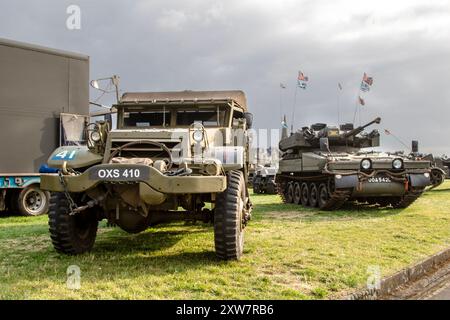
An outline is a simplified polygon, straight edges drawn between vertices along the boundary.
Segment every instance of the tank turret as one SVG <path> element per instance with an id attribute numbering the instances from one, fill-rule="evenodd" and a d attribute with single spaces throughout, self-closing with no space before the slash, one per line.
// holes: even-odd
<path id="1" fill-rule="evenodd" d="M 331 126 L 321 123 L 314 124 L 309 127 L 305 127 L 285 139 L 280 140 L 279 145 L 279 149 L 282 151 L 287 151 L 291 149 L 297 150 L 302 149 L 308 150 L 315 149 L 320 149 L 321 144 L 320 142 L 322 138 L 322 144 L 327 143 L 329 150 L 335 150 L 342 149 L 343 146 L 350 151 L 354 151 L 356 149 L 379 146 L 379 133 L 377 129 L 373 130 L 369 133 L 365 133 L 364 129 L 374 124 L 378 124 L 381 122 L 381 118 L 377 117 L 376 119 L 362 126 L 355 128 L 350 124 L 341 125 L 339 128 L 335 126 Z"/>

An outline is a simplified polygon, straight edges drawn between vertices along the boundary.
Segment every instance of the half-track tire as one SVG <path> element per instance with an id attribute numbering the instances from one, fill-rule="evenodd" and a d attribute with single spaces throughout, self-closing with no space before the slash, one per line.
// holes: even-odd
<path id="1" fill-rule="evenodd" d="M 318 189 L 316 183 L 311 183 L 309 189 L 309 203 L 311 207 L 317 207 L 318 203 Z"/>
<path id="2" fill-rule="evenodd" d="M 246 204 L 246 188 L 244 178 L 241 171 L 232 171 L 227 174 L 227 189 L 217 196 L 214 218 L 214 228 L 215 248 L 216 254 L 220 259 L 227 260 L 239 260 L 242 256 L 244 244 L 244 212 Z"/>
<path id="3" fill-rule="evenodd" d="M 73 255 L 80 254 L 91 250 L 95 242 L 98 226 L 98 222 L 96 214 L 90 209 L 78 213 L 74 215 L 69 215 L 69 203 L 66 197 L 63 193 L 52 193 L 50 198 L 49 217 L 49 229 L 52 243 L 56 251 L 64 254 Z"/>

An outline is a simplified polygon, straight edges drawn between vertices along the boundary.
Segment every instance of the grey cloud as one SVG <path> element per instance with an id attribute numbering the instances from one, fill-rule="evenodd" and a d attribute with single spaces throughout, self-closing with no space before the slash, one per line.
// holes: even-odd
<path id="1" fill-rule="evenodd" d="M 340 99 L 341 121 L 352 121 L 359 83 L 364 71 L 375 77 L 372 92 L 366 95 L 367 106 L 361 110 L 362 120 L 366 121 L 378 115 L 383 119 L 380 129 L 388 128 L 408 144 L 411 139 L 420 139 L 421 150 L 439 153 L 450 153 L 448 120 L 450 116 L 450 94 L 446 84 L 450 70 L 450 5 L 443 1 L 425 2 L 416 1 L 394 2 L 328 1 L 199 1 L 44 1 L 4 1 L 0 13 L 0 36 L 83 53 L 91 55 L 91 78 L 120 74 L 122 90 L 242 89 L 246 91 L 250 105 L 255 114 L 255 126 L 262 128 L 279 128 L 281 112 L 291 116 L 297 70 L 302 69 L 310 78 L 308 90 L 298 92 L 295 127 L 299 127 L 314 122 L 336 123 L 337 119 L 337 82 L 345 86 Z M 82 30 L 70 31 L 65 28 L 66 8 L 69 4 L 78 4 L 82 11 Z M 385 149 L 399 149 L 403 147 L 389 136 L 382 136 Z M 280 82 L 286 83 L 288 88 L 282 91 L 283 111 L 279 107 Z M 104 103 L 112 102 L 113 96 L 105 98 Z"/>

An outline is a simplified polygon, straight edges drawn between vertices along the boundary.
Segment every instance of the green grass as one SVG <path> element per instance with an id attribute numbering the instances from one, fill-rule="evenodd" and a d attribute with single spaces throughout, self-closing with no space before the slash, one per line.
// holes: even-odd
<path id="1" fill-rule="evenodd" d="M 46 217 L 0 217 L 0 299 L 296 299 L 321 299 L 338 298 L 366 284 L 368 266 L 379 266 L 384 277 L 448 246 L 450 238 L 450 189 L 450 181 L 437 190 L 426 193 L 408 209 L 398 210 L 347 205 L 341 210 L 334 212 L 323 212 L 305 209 L 292 205 L 281 205 L 278 196 L 256 195 L 252 197 L 255 206 L 253 218 L 246 232 L 246 244 L 244 258 L 239 262 L 225 262 L 215 259 L 212 226 L 200 224 L 188 225 L 181 223 L 159 226 L 137 235 L 129 235 L 117 228 L 107 228 L 103 222 L 93 252 L 79 256 L 62 256 L 54 251 L 49 240 Z M 81 268 L 81 290 L 69 290 L 66 285 L 66 271 L 68 266 L 75 264 Z"/>

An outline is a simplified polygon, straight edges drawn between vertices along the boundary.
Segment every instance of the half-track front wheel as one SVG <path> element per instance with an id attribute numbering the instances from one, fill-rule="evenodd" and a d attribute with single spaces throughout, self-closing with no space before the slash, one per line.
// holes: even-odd
<path id="1" fill-rule="evenodd" d="M 74 215 L 70 215 L 69 205 L 68 201 L 63 193 L 52 193 L 50 200 L 49 217 L 49 229 L 52 242 L 55 250 L 61 253 L 73 255 L 83 253 L 91 250 L 94 244 L 98 226 L 98 222 L 96 214 L 90 209 L 77 213 Z"/>
<path id="2" fill-rule="evenodd" d="M 243 253 L 244 241 L 244 222 L 246 205 L 248 200 L 244 178 L 242 172 L 238 171 L 230 171 L 227 176 L 227 189 L 218 195 L 216 202 L 214 217 L 214 226 L 215 248 L 217 256 L 222 259 L 227 260 L 239 260 Z"/>

